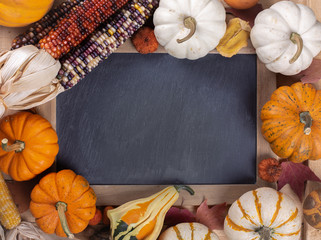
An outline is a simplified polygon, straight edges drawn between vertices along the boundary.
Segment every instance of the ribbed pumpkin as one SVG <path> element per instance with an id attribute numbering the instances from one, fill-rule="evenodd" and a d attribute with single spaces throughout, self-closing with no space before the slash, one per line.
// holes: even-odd
<path id="1" fill-rule="evenodd" d="M 36 218 L 36 222 L 41 229 L 45 232 L 51 234 L 55 233 L 59 236 L 72 238 L 74 233 L 82 232 L 87 226 L 90 220 L 94 217 L 96 210 L 96 195 L 86 179 L 70 170 L 63 170 L 56 173 L 51 173 L 42 178 L 39 183 L 34 188 L 31 193 L 31 199 L 30 208 L 32 215 Z"/>
<path id="2" fill-rule="evenodd" d="M 219 240 L 219 239 L 216 234 L 212 232 L 209 228 L 202 224 L 194 222 L 190 222 L 192 223 L 181 223 L 169 228 L 164 232 L 160 236 L 159 240 Z"/>
<path id="3" fill-rule="evenodd" d="M 187 190 L 190 194 L 194 194 L 193 190 L 187 186 L 171 186 L 149 197 L 135 200 L 124 204 L 115 209 L 109 210 L 107 214 L 110 220 L 111 236 L 113 240 L 156 240 L 162 229 L 165 216 L 167 212 L 176 201 L 178 199 L 180 190 L 183 189 Z"/>
<path id="4" fill-rule="evenodd" d="M 19 27 L 24 26 L 37 21 L 42 18 L 51 7 L 53 3 L 53 0 L 0 0 L 0 25 L 10 27 Z"/>
<path id="5" fill-rule="evenodd" d="M 48 121 L 44 118 L 37 114 L 33 114 L 29 112 L 20 112 L 13 115 L 7 116 L 2 119 L 0 123 L 0 140 L 2 140 L 2 148 L 0 148 L 0 169 L 5 173 L 10 175 L 15 181 L 23 181 L 31 179 L 48 168 L 52 165 L 59 150 L 57 134 Z"/>
<path id="6" fill-rule="evenodd" d="M 273 152 L 282 158 L 287 158 L 291 161 L 298 163 L 307 160 L 316 160 L 321 158 L 321 91 L 317 91 L 311 84 L 305 84 L 298 82 L 289 87 L 290 86 L 283 86 L 274 91 L 271 97 L 271 100 L 265 104 L 261 112 L 262 126 L 262 133 L 265 139 L 269 142 Z"/>
<path id="7" fill-rule="evenodd" d="M 298 208 L 293 199 L 286 195 L 271 188 L 263 187 L 243 194 L 239 199 L 232 204 L 225 219 L 224 227 L 224 231 L 229 240 L 279 240 L 299 240 L 301 231 L 302 217 Z"/>

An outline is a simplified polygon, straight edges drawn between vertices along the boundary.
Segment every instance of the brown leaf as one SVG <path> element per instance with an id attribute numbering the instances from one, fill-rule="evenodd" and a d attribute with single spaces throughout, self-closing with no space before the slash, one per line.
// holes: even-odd
<path id="1" fill-rule="evenodd" d="M 180 223 L 189 222 L 195 222 L 195 217 L 193 213 L 186 209 L 183 209 L 175 207 L 171 207 L 167 213 L 165 217 L 165 225 L 169 227 L 174 226 Z"/>
<path id="2" fill-rule="evenodd" d="M 310 83 L 319 82 L 317 81 L 321 80 L 321 59 L 313 59 L 312 64 L 305 70 L 298 74 L 298 75 L 303 83 Z"/>
<path id="3" fill-rule="evenodd" d="M 225 203 L 213 206 L 212 208 L 209 208 L 207 204 L 207 200 L 203 200 L 205 201 L 198 207 L 196 214 L 196 221 L 205 225 L 212 230 L 223 230 L 224 226 L 224 221 L 227 214 L 227 204 Z"/>
<path id="4" fill-rule="evenodd" d="M 308 180 L 321 182 L 321 181 L 314 173 L 309 167 L 301 163 L 294 163 L 289 161 L 285 161 L 281 163 L 282 168 L 282 172 L 280 177 L 278 181 L 278 187 L 279 191 L 284 185 L 289 184 L 293 190 L 298 196 L 301 201 L 303 196 L 304 190 L 304 183 Z"/>
<path id="5" fill-rule="evenodd" d="M 254 25 L 254 21 L 259 12 L 260 12 L 264 9 L 263 8 L 261 4 L 257 4 L 253 7 L 245 10 L 240 10 L 231 8 L 227 8 L 226 11 L 226 12 L 231 14 L 235 16 L 236 17 L 238 17 L 245 21 L 249 22 L 250 26 L 253 27 Z"/>

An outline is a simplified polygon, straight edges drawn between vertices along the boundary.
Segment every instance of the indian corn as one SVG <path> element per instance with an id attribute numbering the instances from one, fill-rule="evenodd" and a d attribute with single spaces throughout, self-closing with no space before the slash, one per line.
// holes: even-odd
<path id="1" fill-rule="evenodd" d="M 26 45 L 36 45 L 43 37 L 47 35 L 50 31 L 71 9 L 82 2 L 84 0 L 67 0 L 48 12 L 43 18 L 35 23 L 28 29 L 26 31 L 15 38 L 12 43 L 12 49 L 16 49 Z"/>
<path id="2" fill-rule="evenodd" d="M 59 22 L 57 26 L 48 33 L 44 38 L 39 41 L 40 47 L 44 49 L 56 59 L 58 59 L 63 55 L 71 50 L 71 48 L 77 46 L 81 42 L 88 36 L 102 23 L 107 20 L 107 18 L 116 12 L 120 8 L 124 6 L 129 0 L 86 0 L 81 4 L 80 4 L 75 7 Z"/>
<path id="3" fill-rule="evenodd" d="M 64 88 L 68 89 L 72 87 L 77 83 L 103 60 L 107 58 L 112 53 L 129 38 L 132 36 L 135 31 L 139 29 L 152 14 L 157 7 L 160 0 L 133 0 L 124 7 L 101 27 L 92 34 L 83 44 L 79 46 L 72 52 L 61 59 L 62 68 L 59 72 L 57 77 Z"/>
<path id="4" fill-rule="evenodd" d="M 9 191 L 5 181 L 0 171 L 0 221 L 3 226 L 7 229 L 11 229 L 14 228 L 20 224 L 21 220 L 18 210 L 15 204 L 12 199 L 11 195 Z"/>

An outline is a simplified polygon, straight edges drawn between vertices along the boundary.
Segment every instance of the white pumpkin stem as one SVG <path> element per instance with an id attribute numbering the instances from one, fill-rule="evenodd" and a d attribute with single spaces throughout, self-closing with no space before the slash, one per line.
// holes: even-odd
<path id="1" fill-rule="evenodd" d="M 194 18 L 190 16 L 184 19 L 184 26 L 190 30 L 190 32 L 187 36 L 182 39 L 177 39 L 178 44 L 179 43 L 182 43 L 188 40 L 193 36 L 196 31 L 196 23 L 197 25 L 195 18 Z"/>
<path id="2" fill-rule="evenodd" d="M 298 59 L 302 52 L 303 48 L 303 40 L 299 34 L 293 32 L 291 35 L 290 39 L 293 43 L 297 45 L 297 51 L 290 61 L 288 62 L 291 64 L 292 64 Z"/>
<path id="3" fill-rule="evenodd" d="M 309 135 L 311 132 L 312 122 L 312 118 L 309 112 L 307 111 L 305 112 L 301 112 L 300 115 L 300 122 L 304 124 L 305 124 L 304 129 L 304 131 L 305 135 Z"/>
<path id="4" fill-rule="evenodd" d="M 15 141 L 15 143 L 9 146 L 8 145 L 8 140 L 9 139 L 5 138 L 3 140 L 2 138 L 1 145 L 2 149 L 7 152 L 15 151 L 16 152 L 22 152 L 25 148 L 25 143 L 22 141 L 18 141 L 20 140 Z"/>
<path id="5" fill-rule="evenodd" d="M 270 240 L 271 238 L 271 229 L 267 227 L 263 226 L 255 232 L 259 233 L 260 237 L 259 240 Z"/>
<path id="6" fill-rule="evenodd" d="M 67 210 L 67 204 L 63 202 L 60 201 L 56 203 L 56 208 L 58 212 L 58 214 L 60 221 L 62 227 L 64 231 L 68 238 L 73 239 L 74 239 L 74 235 L 71 232 L 69 228 L 68 223 L 66 218 L 65 213 Z"/>

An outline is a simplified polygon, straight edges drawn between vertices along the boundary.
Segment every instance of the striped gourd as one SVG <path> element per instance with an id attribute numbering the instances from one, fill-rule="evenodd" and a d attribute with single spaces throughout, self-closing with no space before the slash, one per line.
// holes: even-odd
<path id="1" fill-rule="evenodd" d="M 136 200 L 126 203 L 117 208 L 107 212 L 108 218 L 110 219 L 111 237 L 114 240 L 153 240 L 157 239 L 162 229 L 165 216 L 167 212 L 176 201 L 178 199 L 180 190 L 184 189 L 188 191 L 192 194 L 195 192 L 190 188 L 186 186 L 171 186 L 149 197 Z"/>
<path id="2" fill-rule="evenodd" d="M 175 226 L 169 228 L 164 232 L 163 232 L 158 240 L 219 240 L 218 236 L 209 229 L 209 228 L 202 224 L 193 222 L 191 223 L 181 223 Z"/>
<path id="3" fill-rule="evenodd" d="M 106 21 L 109 17 L 126 4 L 129 0 L 85 0 L 83 3 L 76 6 L 59 22 L 57 26 L 48 33 L 44 38 L 39 41 L 40 48 L 45 49 L 50 55 L 56 59 L 58 59 L 63 55 L 69 52 L 71 48 L 76 46 L 84 40 L 88 36 L 101 24 Z"/>
<path id="4" fill-rule="evenodd" d="M 84 1 L 82 0 L 68 0 L 63 2 L 53 9 L 48 12 L 44 17 L 35 23 L 30 26 L 25 32 L 19 35 L 13 40 L 12 45 L 12 49 L 16 49 L 28 45 L 34 45 L 38 43 L 41 39 L 49 33 L 51 29 L 55 27 L 58 22 L 75 6 Z"/>
<path id="5" fill-rule="evenodd" d="M 233 203 L 230 208 L 224 224 L 224 231 L 229 240 L 299 240 L 302 221 L 302 216 L 299 212 L 298 208 L 292 199 L 286 195 L 271 188 L 263 187 L 246 193 Z"/>
<path id="6" fill-rule="evenodd" d="M 73 51 L 68 54 L 60 60 L 62 67 L 58 74 L 57 78 L 65 89 L 68 89 L 72 87 L 76 84 L 90 72 L 102 61 L 115 51 L 122 44 L 133 35 L 135 31 L 139 29 L 152 14 L 157 7 L 160 0 L 133 0 L 124 7 L 116 14 L 107 21 L 102 27 L 97 30 L 86 40 Z"/>
<path id="7" fill-rule="evenodd" d="M 15 204 L 12 199 L 11 195 L 6 184 L 1 172 L 0 173 L 0 219 L 1 225 L 2 225 L 7 229 L 11 229 L 17 226 L 18 226 L 21 221 L 21 217 L 20 216 L 17 208 Z"/>

